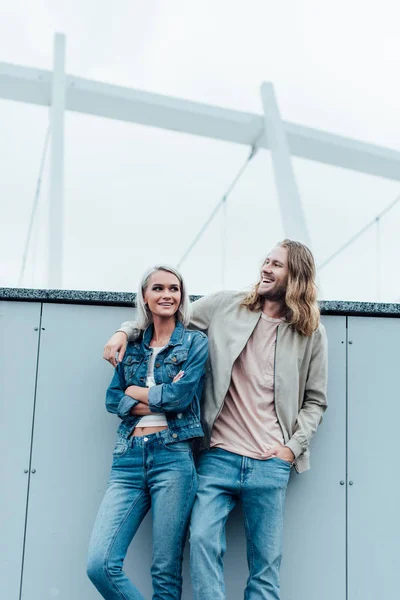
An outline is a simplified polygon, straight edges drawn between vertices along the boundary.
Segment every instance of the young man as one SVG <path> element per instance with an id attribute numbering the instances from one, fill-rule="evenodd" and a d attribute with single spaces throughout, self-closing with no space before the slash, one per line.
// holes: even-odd
<path id="1" fill-rule="evenodd" d="M 224 600 L 223 558 L 226 547 L 225 522 L 237 499 L 241 501 L 245 519 L 249 573 L 245 594 L 246 599 L 280 600 L 279 572 L 282 554 L 283 513 L 286 491 L 292 464 L 299 473 L 309 469 L 309 444 L 326 408 L 327 366 L 327 341 L 316 301 L 315 266 L 312 254 L 304 244 L 286 239 L 271 251 L 261 269 L 260 280 L 249 293 L 223 291 L 198 300 L 192 304 L 191 326 L 208 332 L 210 361 L 206 377 L 202 417 L 206 434 L 198 462 L 199 488 L 192 514 L 190 538 L 193 588 L 195 600 Z M 114 364 L 117 350 L 121 361 L 128 339 L 136 335 L 133 322 L 127 322 L 106 344 L 104 357 Z"/>

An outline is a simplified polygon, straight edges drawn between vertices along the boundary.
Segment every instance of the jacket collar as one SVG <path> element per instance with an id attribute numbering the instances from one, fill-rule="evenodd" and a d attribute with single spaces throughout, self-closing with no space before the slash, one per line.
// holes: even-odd
<path id="1" fill-rule="evenodd" d="M 181 345 L 183 341 L 185 330 L 184 326 L 181 321 L 177 321 L 175 328 L 171 336 L 168 346 L 174 346 Z M 153 335 L 154 329 L 153 324 L 150 324 L 144 332 L 143 337 L 143 343 L 146 348 L 149 349 L 149 345 L 151 341 Z"/>

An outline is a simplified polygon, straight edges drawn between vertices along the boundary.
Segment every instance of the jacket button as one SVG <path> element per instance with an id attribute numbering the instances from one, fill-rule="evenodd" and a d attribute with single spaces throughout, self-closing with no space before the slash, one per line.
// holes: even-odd
<path id="1" fill-rule="evenodd" d="M 155 366 L 157 368 L 161 367 L 160 366 L 160 363 L 156 363 Z"/>
<path id="2" fill-rule="evenodd" d="M 175 440 L 178 436 L 178 434 L 174 433 L 173 432 L 172 436 Z"/>
<path id="3" fill-rule="evenodd" d="M 177 414 L 177 418 L 180 419 L 182 418 L 182 413 L 178 413 L 180 414 Z"/>

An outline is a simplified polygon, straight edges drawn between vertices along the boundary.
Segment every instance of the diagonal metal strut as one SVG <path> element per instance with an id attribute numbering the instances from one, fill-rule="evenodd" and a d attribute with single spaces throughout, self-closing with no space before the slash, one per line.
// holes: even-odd
<path id="1" fill-rule="evenodd" d="M 258 150 L 257 146 L 253 144 L 249 155 L 232 182 L 225 193 L 215 207 L 212 212 L 199 231 L 181 258 L 177 264 L 178 268 L 180 268 L 182 264 L 186 259 L 192 250 L 196 245 L 211 223 L 220 210 L 224 205 L 228 199 L 229 195 L 234 188 L 236 184 L 239 180 L 252 158 L 254 157 Z"/>

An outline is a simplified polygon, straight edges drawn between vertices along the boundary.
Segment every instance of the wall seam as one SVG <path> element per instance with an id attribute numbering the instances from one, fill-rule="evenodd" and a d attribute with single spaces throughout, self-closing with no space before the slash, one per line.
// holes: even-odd
<path id="1" fill-rule="evenodd" d="M 21 571 L 19 595 L 19 600 L 23 599 L 22 598 L 23 580 L 25 559 L 26 541 L 27 533 L 28 517 L 29 499 L 30 493 L 31 475 L 33 447 L 33 442 L 35 419 L 36 407 L 37 389 L 38 379 L 39 361 L 42 325 L 43 303 L 41 303 L 39 320 L 38 333 L 37 353 L 36 362 L 35 381 L 33 402 L 32 421 L 31 438 L 29 459 L 28 472 L 28 480 L 26 501 L 25 519 L 23 541 L 23 548 L 21 566 Z"/>
<path id="2" fill-rule="evenodd" d="M 346 315 L 346 416 L 345 439 L 345 450 L 346 462 L 345 467 L 346 471 L 345 484 L 345 560 L 345 573 L 346 595 L 345 593 L 346 600 L 349 600 L 349 493 L 349 488 L 348 484 L 349 476 L 348 470 L 349 466 L 349 458 L 348 454 L 349 448 L 349 317 Z"/>

